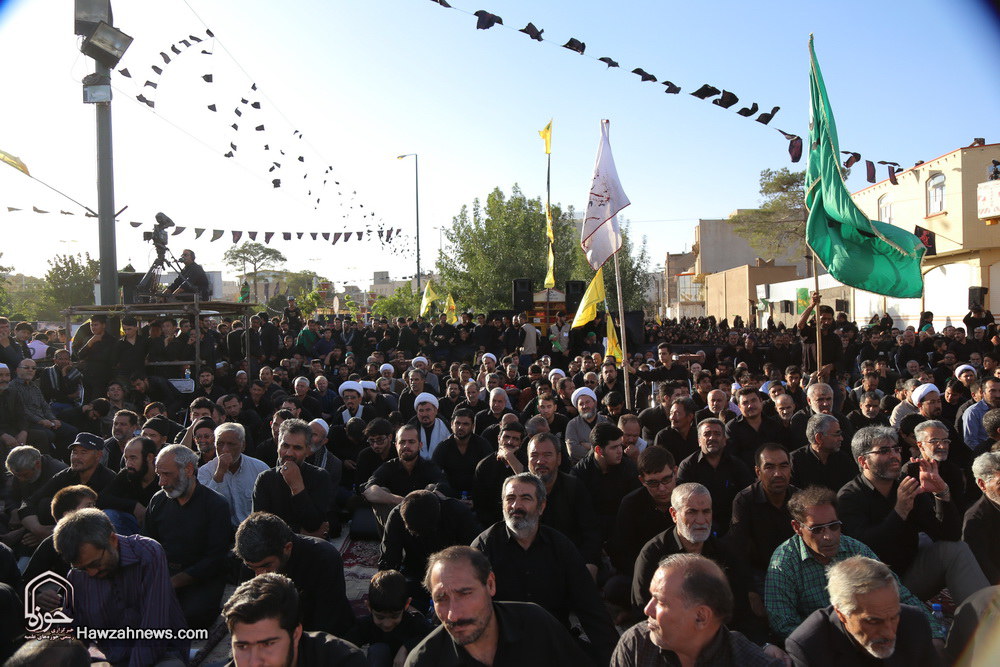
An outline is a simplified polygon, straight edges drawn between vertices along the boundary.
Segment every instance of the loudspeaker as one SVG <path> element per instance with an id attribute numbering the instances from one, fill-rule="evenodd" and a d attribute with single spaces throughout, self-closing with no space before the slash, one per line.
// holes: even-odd
<path id="1" fill-rule="evenodd" d="M 793 302 L 789 300 L 781 300 L 780 303 L 780 312 L 783 314 L 789 314 L 793 313 Z"/>
<path id="2" fill-rule="evenodd" d="M 512 306 L 514 311 L 519 313 L 531 310 L 533 307 L 533 281 L 529 279 L 516 279 L 512 281 Z"/>
<path id="3" fill-rule="evenodd" d="M 566 310 L 567 314 L 576 313 L 586 288 L 586 282 L 577 280 L 569 280 L 565 282 Z"/>
<path id="4" fill-rule="evenodd" d="M 849 301 L 845 299 L 835 299 L 835 311 L 847 313 L 849 306 Z"/>
<path id="5" fill-rule="evenodd" d="M 985 298 L 990 288 L 984 287 L 975 286 L 969 287 L 968 302 L 968 308 L 971 312 L 975 304 L 985 309 L 986 305 L 985 302 Z"/>

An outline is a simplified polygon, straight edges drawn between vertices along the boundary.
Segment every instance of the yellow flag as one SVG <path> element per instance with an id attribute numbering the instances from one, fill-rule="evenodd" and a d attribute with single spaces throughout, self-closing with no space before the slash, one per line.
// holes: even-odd
<path id="1" fill-rule="evenodd" d="M 597 305 L 605 301 L 605 293 L 603 275 L 603 267 L 598 269 L 584 294 L 573 321 L 571 328 L 575 328 L 582 326 L 595 319 L 597 315 Z"/>
<path id="2" fill-rule="evenodd" d="M 548 247 L 547 272 L 545 280 L 544 287 L 548 289 L 555 287 L 554 266 L 554 255 L 551 242 Z"/>
<path id="3" fill-rule="evenodd" d="M 458 323 L 457 311 L 455 302 L 451 294 L 449 293 L 446 304 L 447 322 L 453 325 Z"/>
<path id="4" fill-rule="evenodd" d="M 605 357 L 614 356 L 617 366 L 621 366 L 623 355 L 619 342 L 613 320 L 609 313 L 606 318 L 607 324 L 607 340 L 606 344 Z"/>
<path id="5" fill-rule="evenodd" d="M 551 144 L 552 122 L 551 118 L 549 122 L 543 129 L 539 131 L 539 134 L 543 139 L 545 143 L 545 154 L 551 154 Z"/>
<path id="6" fill-rule="evenodd" d="M 0 161 L 9 165 L 22 172 L 26 175 L 30 176 L 27 166 L 17 157 L 0 150 Z"/>
<path id="7" fill-rule="evenodd" d="M 439 298 L 434 291 L 430 280 L 428 279 L 421 302 L 420 313 L 421 316 L 426 316 L 430 310 L 431 304 Z"/>

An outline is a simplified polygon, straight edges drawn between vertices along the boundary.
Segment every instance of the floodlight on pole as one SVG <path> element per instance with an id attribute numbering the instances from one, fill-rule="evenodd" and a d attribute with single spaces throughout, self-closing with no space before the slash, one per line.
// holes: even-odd
<path id="1" fill-rule="evenodd" d="M 417 282 L 417 293 L 421 292 L 420 244 L 419 215 L 419 175 L 418 156 L 415 152 L 411 154 L 403 154 L 396 157 L 400 160 L 411 156 L 415 158 L 415 207 L 416 229 L 416 242 Z"/>
<path id="2" fill-rule="evenodd" d="M 119 303 L 116 247 L 113 161 L 110 70 L 117 65 L 133 41 L 131 37 L 113 27 L 110 0 L 75 0 L 74 32 L 85 37 L 80 47 L 82 52 L 95 60 L 95 72 L 83 79 L 83 102 L 96 104 L 98 183 L 98 222 L 100 270 L 100 305 L 111 305 Z"/>

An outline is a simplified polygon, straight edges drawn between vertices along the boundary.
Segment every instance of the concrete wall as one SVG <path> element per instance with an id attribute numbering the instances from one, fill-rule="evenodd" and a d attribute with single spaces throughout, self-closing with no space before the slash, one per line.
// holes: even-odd
<path id="1" fill-rule="evenodd" d="M 762 267 L 742 266 L 729 270 L 706 276 L 705 291 L 705 315 L 713 315 L 719 320 L 727 318 L 731 324 L 736 315 L 740 315 L 747 325 L 756 321 L 756 309 L 751 306 L 750 299 L 757 300 L 757 286 L 767 283 L 785 281 L 798 276 L 795 266 L 774 266 Z"/>
<path id="2" fill-rule="evenodd" d="M 721 219 L 704 219 L 699 221 L 695 229 L 695 235 L 697 258 L 695 262 L 695 272 L 699 274 L 711 274 L 745 265 L 753 265 L 757 258 L 761 256 L 760 252 L 752 248 L 744 238 L 734 233 L 729 223 Z M 798 269 L 799 275 L 805 275 L 805 262 L 803 257 L 762 257 L 766 260 L 775 260 L 775 264 L 792 266 Z"/>

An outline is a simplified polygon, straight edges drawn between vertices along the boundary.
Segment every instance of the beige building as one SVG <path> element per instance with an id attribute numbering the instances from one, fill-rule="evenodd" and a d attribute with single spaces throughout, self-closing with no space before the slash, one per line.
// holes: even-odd
<path id="1" fill-rule="evenodd" d="M 938 330 L 947 323 L 959 324 L 968 310 L 970 287 L 988 287 L 983 306 L 1000 314 L 1000 227 L 988 225 L 978 217 L 977 187 L 988 180 L 994 160 L 1000 160 L 1000 143 L 958 149 L 903 171 L 896 175 L 898 186 L 886 180 L 855 193 L 852 198 L 867 217 L 888 222 L 913 233 L 918 226 L 935 234 L 937 255 L 924 257 L 925 291 L 922 299 L 903 300 L 887 299 L 855 290 L 856 316 L 865 317 L 875 310 L 887 310 L 912 325 L 922 309 L 934 312 Z"/>
<path id="2" fill-rule="evenodd" d="M 795 266 L 776 266 L 773 261 L 766 261 L 758 259 L 754 265 L 745 265 L 704 276 L 705 315 L 714 315 L 718 320 L 727 319 L 731 325 L 738 314 L 747 325 L 752 325 L 756 320 L 757 286 L 797 279 L 799 275 Z"/>
<path id="3" fill-rule="evenodd" d="M 747 240 L 735 233 L 726 219 L 700 219 L 695 228 L 695 243 L 692 250 L 696 257 L 694 271 L 699 275 L 715 273 L 745 265 L 753 265 L 760 256 L 760 252 L 751 247 Z M 774 260 L 780 265 L 794 266 L 802 276 L 806 275 L 804 256 L 783 256 L 777 257 L 765 257 L 766 260 Z"/>

